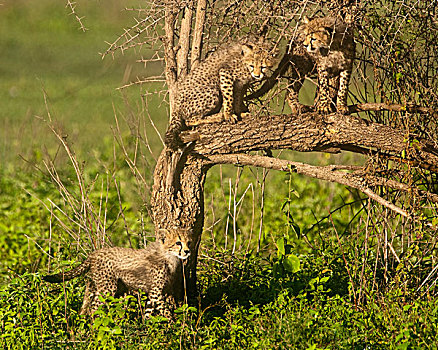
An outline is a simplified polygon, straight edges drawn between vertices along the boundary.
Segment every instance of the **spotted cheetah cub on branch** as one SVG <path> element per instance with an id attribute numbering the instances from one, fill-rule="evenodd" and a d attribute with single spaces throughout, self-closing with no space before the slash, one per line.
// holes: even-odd
<path id="1" fill-rule="evenodd" d="M 318 100 L 316 106 L 318 112 L 326 114 L 332 112 L 335 106 L 339 113 L 348 114 L 348 109 L 347 104 L 348 86 L 352 70 L 353 63 L 355 56 L 355 44 L 353 34 L 350 25 L 334 17 L 328 17 L 309 19 L 304 16 L 303 23 L 299 29 L 303 44 L 307 52 L 316 61 L 318 76 Z M 337 89 L 337 96 L 331 97 L 333 89 Z M 338 85 L 333 88 L 333 84 Z"/>
<path id="2" fill-rule="evenodd" d="M 182 300 L 183 290 L 181 265 L 183 260 L 187 259 L 190 255 L 190 231 L 183 229 L 174 229 L 172 230 L 160 230 L 156 241 L 150 244 L 144 249 L 134 249 L 118 247 L 105 248 L 92 252 L 86 260 L 76 268 L 67 272 L 44 276 L 43 279 L 48 282 L 55 283 L 66 281 L 85 274 L 87 277 L 84 301 L 79 313 L 92 316 L 102 303 L 98 298 L 107 294 L 114 296 L 132 290 L 142 290 L 148 293 L 148 301 L 146 309 L 146 316 L 149 317 L 155 310 L 158 315 L 170 318 L 177 301 Z"/>
<path id="3" fill-rule="evenodd" d="M 235 122 L 249 111 L 242 101 L 250 82 L 262 80 L 277 61 L 278 51 L 272 49 L 272 45 L 262 37 L 255 39 L 249 39 L 240 43 L 230 43 L 218 49 L 209 56 L 195 68 L 179 83 L 174 112 L 165 137 L 165 144 L 174 151 L 183 146 L 178 134 L 185 128 L 185 121 L 193 117 L 204 119 L 207 116 L 219 113 L 223 105 L 223 120 Z"/>

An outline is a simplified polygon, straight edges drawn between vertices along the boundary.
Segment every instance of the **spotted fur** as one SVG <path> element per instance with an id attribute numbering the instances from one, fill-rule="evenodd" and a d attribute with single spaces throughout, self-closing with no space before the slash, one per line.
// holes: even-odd
<path id="1" fill-rule="evenodd" d="M 223 119 L 229 121 L 236 121 L 247 113 L 248 109 L 243 102 L 244 95 L 250 82 L 263 79 L 271 68 L 275 65 L 277 58 L 277 50 L 272 50 L 270 45 L 261 37 L 256 40 L 250 40 L 240 43 L 231 43 L 220 48 L 209 56 L 188 74 L 179 84 L 175 108 L 165 139 L 166 145 L 174 151 L 183 145 L 179 138 L 179 133 L 184 129 L 186 120 L 194 117 L 200 119 L 213 114 L 219 113 L 223 106 Z"/>
<path id="2" fill-rule="evenodd" d="M 146 308 L 146 316 L 150 316 L 154 312 L 166 317 L 170 318 L 177 301 L 182 299 L 181 261 L 187 259 L 190 255 L 190 231 L 181 229 L 161 230 L 156 242 L 151 243 L 144 249 L 134 249 L 118 247 L 106 248 L 95 251 L 79 266 L 67 272 L 44 276 L 43 279 L 48 282 L 57 283 L 70 280 L 83 274 L 87 275 L 86 289 L 83 303 L 80 314 L 92 315 L 102 303 L 98 296 L 113 295 L 118 295 L 131 290 L 141 290 L 148 293 L 148 304 Z"/>
<path id="3" fill-rule="evenodd" d="M 338 112 L 346 114 L 348 111 L 347 102 L 348 86 L 352 70 L 353 63 L 355 56 L 355 43 L 351 28 L 349 25 L 342 21 L 333 17 L 314 18 L 310 21 L 306 16 L 303 20 L 304 24 L 300 28 L 300 34 L 303 39 L 303 46 L 316 63 L 318 75 L 318 87 L 316 108 L 319 112 L 327 114 L 333 111 L 335 106 Z M 337 93 L 334 99 L 332 92 L 334 88 Z"/>

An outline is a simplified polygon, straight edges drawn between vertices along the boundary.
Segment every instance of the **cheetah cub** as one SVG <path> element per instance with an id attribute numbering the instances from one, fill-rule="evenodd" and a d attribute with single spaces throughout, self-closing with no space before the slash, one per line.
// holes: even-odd
<path id="1" fill-rule="evenodd" d="M 140 289 L 148 293 L 148 304 L 146 308 L 146 316 L 149 317 L 155 310 L 159 315 L 170 318 L 176 304 L 174 300 L 181 301 L 183 295 L 181 273 L 181 262 L 190 256 L 190 231 L 183 229 L 175 229 L 171 230 L 160 230 L 156 241 L 150 244 L 144 249 L 134 249 L 118 247 L 105 248 L 92 252 L 86 260 L 76 268 L 67 272 L 44 276 L 43 279 L 48 282 L 57 283 L 70 280 L 81 275 L 87 274 L 87 279 L 84 300 L 79 314 L 92 315 L 102 303 L 99 299 L 99 295 L 109 294 L 113 296 L 122 294 L 127 291 Z"/>
<path id="2" fill-rule="evenodd" d="M 344 22 L 333 17 L 315 18 L 311 20 L 304 16 L 303 20 L 304 24 L 300 28 L 300 34 L 303 39 L 303 45 L 310 56 L 315 60 L 318 74 L 318 101 L 316 107 L 319 112 L 326 114 L 332 112 L 335 105 L 339 113 L 348 114 L 347 100 L 348 87 L 355 55 L 355 44 L 352 31 L 350 26 Z M 337 96 L 332 99 L 330 90 L 337 89 Z M 335 87 L 331 86 L 336 83 Z"/>
<path id="3" fill-rule="evenodd" d="M 223 119 L 229 121 L 236 121 L 249 111 L 243 101 L 249 83 L 263 79 L 271 68 L 276 64 L 278 53 L 264 38 L 249 39 L 245 42 L 239 43 L 230 43 L 220 48 L 209 56 L 195 68 L 179 83 L 174 112 L 165 137 L 165 144 L 174 151 L 183 146 L 178 134 L 185 128 L 185 121 L 192 117 L 201 118 L 218 113 L 223 105 Z"/>

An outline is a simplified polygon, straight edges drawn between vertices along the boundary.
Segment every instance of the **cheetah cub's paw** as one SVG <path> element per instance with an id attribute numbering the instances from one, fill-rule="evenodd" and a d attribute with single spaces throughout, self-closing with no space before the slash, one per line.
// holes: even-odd
<path id="1" fill-rule="evenodd" d="M 330 105 L 318 105 L 316 109 L 317 111 L 318 112 L 322 114 L 328 114 L 332 113 L 332 111 L 330 107 Z"/>
<path id="2" fill-rule="evenodd" d="M 223 118 L 226 122 L 227 121 L 234 123 L 238 123 L 236 122 L 240 119 L 239 118 L 236 114 L 227 112 L 223 112 Z"/>
<path id="3" fill-rule="evenodd" d="M 338 105 L 337 108 L 338 113 L 346 115 L 350 113 L 349 112 L 348 106 L 344 105 Z"/>

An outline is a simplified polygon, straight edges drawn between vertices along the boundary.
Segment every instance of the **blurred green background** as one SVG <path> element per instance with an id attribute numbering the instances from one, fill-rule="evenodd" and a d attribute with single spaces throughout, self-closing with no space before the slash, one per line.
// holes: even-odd
<path id="1" fill-rule="evenodd" d="M 91 158 L 90 150 L 103 150 L 103 144 L 112 143 L 112 132 L 110 127 L 114 122 L 114 112 L 125 112 L 124 97 L 136 101 L 140 101 L 140 88 L 134 87 L 120 91 L 118 88 L 146 74 L 142 64 L 134 61 L 139 57 L 133 50 L 127 51 L 122 55 L 118 51 L 113 58 L 109 55 L 102 59 L 101 55 L 108 47 L 107 43 L 116 39 L 126 25 L 133 23 L 133 12 L 123 11 L 123 6 L 129 6 L 129 1 L 124 2 L 122 7 L 119 1 L 83 1 L 78 3 L 76 10 L 79 15 L 84 17 L 82 21 L 87 30 L 83 32 L 70 9 L 65 7 L 65 2 L 44 1 L 8 0 L 0 4 L 0 160 L 0 168 L 12 169 L 24 165 L 18 154 L 31 160 L 38 156 L 38 152 L 43 146 L 52 147 L 54 139 L 41 119 L 47 119 L 49 112 L 59 128 L 64 129 L 69 141 L 75 145 L 75 149 L 86 159 Z M 166 112 L 164 109 L 162 126 L 165 127 Z"/>

